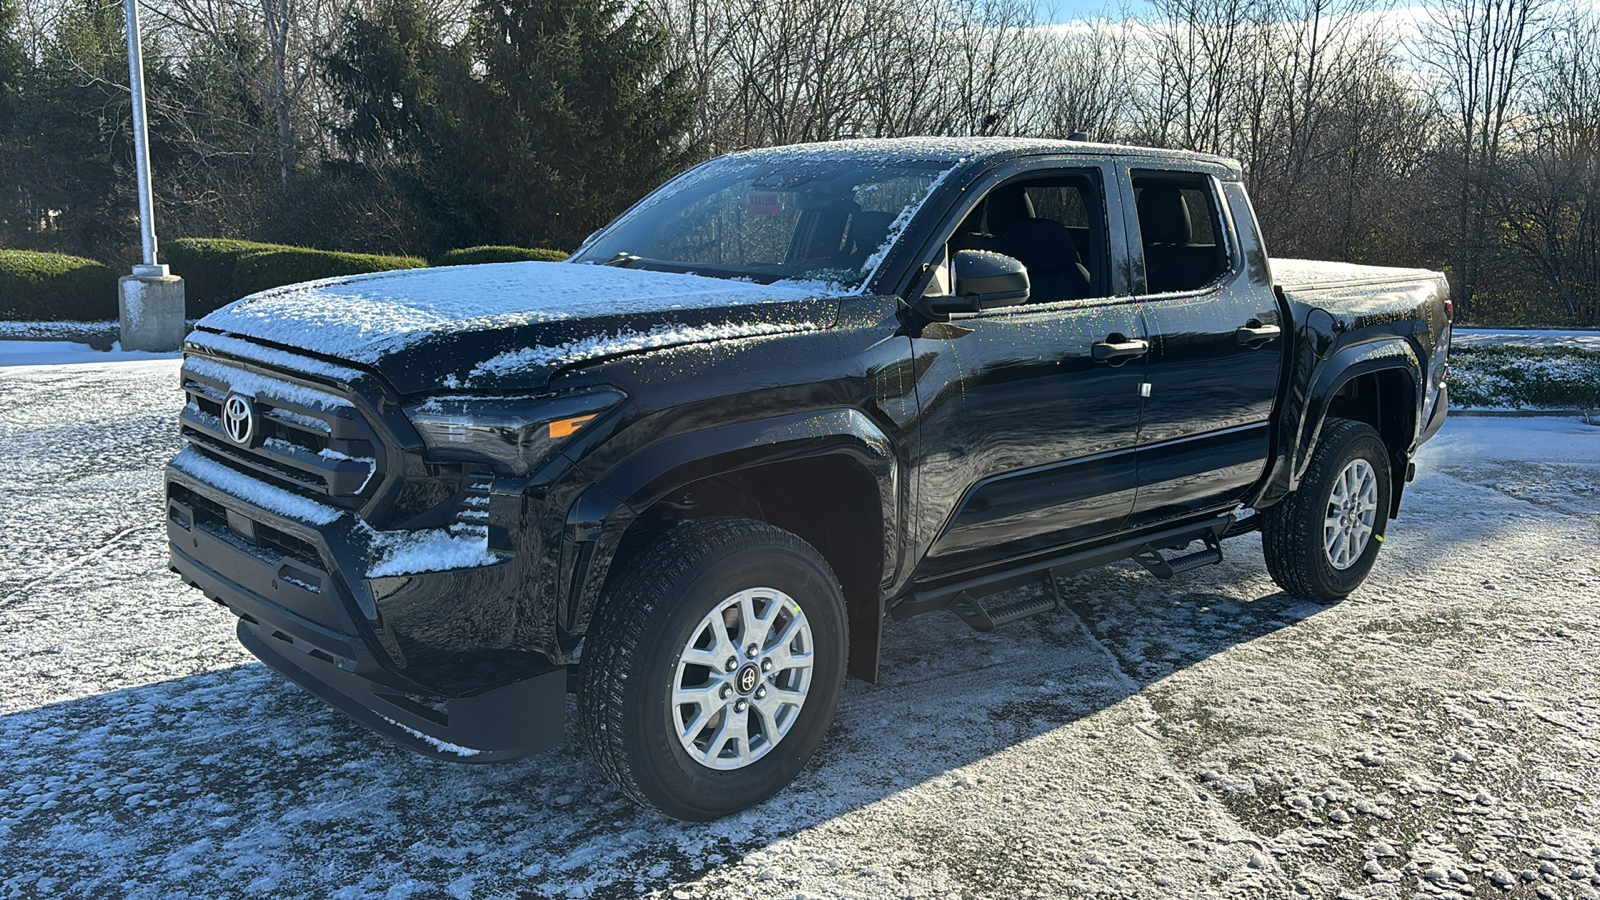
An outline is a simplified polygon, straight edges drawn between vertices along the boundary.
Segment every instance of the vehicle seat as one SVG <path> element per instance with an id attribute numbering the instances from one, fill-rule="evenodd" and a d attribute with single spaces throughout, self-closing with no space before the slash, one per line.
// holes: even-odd
<path id="1" fill-rule="evenodd" d="M 1137 202 L 1137 209 L 1145 260 L 1147 291 L 1157 293 L 1198 289 L 1211 281 L 1219 272 L 1215 246 L 1193 245 L 1191 215 L 1179 186 L 1170 184 L 1152 184 L 1141 188 Z"/>
<path id="2" fill-rule="evenodd" d="M 1055 220 L 1037 217 L 1022 184 L 999 189 L 984 200 L 980 218 L 985 234 L 960 233 L 952 242 L 952 250 L 981 249 L 1005 254 L 1021 261 L 1028 270 L 1030 285 L 1030 303 L 1043 303 L 1087 297 L 1090 292 L 1090 275 L 1080 258 L 1069 228 Z"/>
<path id="3" fill-rule="evenodd" d="M 850 219 L 848 240 L 849 246 L 849 257 L 858 261 L 864 261 L 883 246 L 895 214 L 884 211 L 861 211 L 853 214 Z"/>

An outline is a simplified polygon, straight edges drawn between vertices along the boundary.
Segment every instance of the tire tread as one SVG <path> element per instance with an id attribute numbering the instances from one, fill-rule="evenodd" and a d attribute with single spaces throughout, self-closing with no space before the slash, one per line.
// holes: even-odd
<path id="1" fill-rule="evenodd" d="M 1345 594 L 1329 591 L 1314 579 L 1306 559 L 1305 537 L 1307 533 L 1321 533 L 1324 512 L 1322 490 L 1308 490 L 1307 481 L 1302 481 L 1301 487 L 1276 504 L 1262 511 L 1262 540 L 1263 554 L 1269 574 L 1275 583 L 1294 596 L 1324 601 L 1340 600 Z M 1369 435 L 1378 438 L 1371 426 L 1363 422 L 1335 417 L 1326 420 L 1307 469 L 1308 479 L 1329 469 L 1334 458 L 1340 454 L 1354 441 Z M 1380 514 L 1386 518 L 1387 509 L 1380 509 Z"/>
<path id="2" fill-rule="evenodd" d="M 607 585 L 589 629 L 580 666 L 577 693 L 580 731 L 599 769 L 626 795 L 645 806 L 655 806 L 642 787 L 626 752 L 625 690 L 640 656 L 650 648 L 651 626 L 663 606 L 676 602 L 679 587 L 695 577 L 709 561 L 751 546 L 783 546 L 815 557 L 831 578 L 833 573 L 815 550 L 792 533 L 757 520 L 732 517 L 712 517 L 681 522 L 623 562 L 621 575 Z"/>

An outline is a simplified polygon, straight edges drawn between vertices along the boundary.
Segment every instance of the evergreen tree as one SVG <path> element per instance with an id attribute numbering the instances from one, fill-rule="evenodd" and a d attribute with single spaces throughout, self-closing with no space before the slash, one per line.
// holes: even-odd
<path id="1" fill-rule="evenodd" d="M 0 141 L 3 141 L 9 113 L 20 90 L 27 60 L 16 32 L 19 15 L 17 0 L 0 0 Z"/>
<path id="2" fill-rule="evenodd" d="M 694 103 L 680 71 L 666 69 L 666 36 L 641 15 L 639 7 L 616 0 L 481 0 L 472 35 L 483 72 L 468 96 L 461 122 L 469 135 L 461 144 L 476 179 L 483 184 L 510 240 L 527 245 L 571 249 L 592 231 L 695 157 L 685 141 Z"/>
<path id="3" fill-rule="evenodd" d="M 354 159 L 370 161 L 415 161 L 437 152 L 455 126 L 446 103 L 446 82 L 459 82 L 471 64 L 461 48 L 449 46 L 440 35 L 440 24 L 428 5 L 418 0 L 386 0 L 366 16 L 351 13 L 344 28 L 344 38 L 324 62 L 327 79 L 350 120 L 334 130 L 342 146 Z"/>
<path id="4" fill-rule="evenodd" d="M 419 0 L 386 0 L 365 16 L 352 13 L 344 24 L 344 38 L 324 60 L 325 78 L 348 118 L 334 133 L 348 160 L 330 173 L 356 194 L 388 199 L 390 194 L 409 207 L 416 234 L 410 241 L 391 235 L 400 248 L 437 255 L 450 249 L 488 242 L 501 237 L 491 209 L 462 164 L 459 118 L 464 92 L 470 90 L 471 46 L 446 42 L 436 8 Z M 381 200 L 357 205 L 374 214 L 382 209 Z M 342 214 L 361 216 L 361 208 L 346 208 Z M 384 224 L 393 222 L 392 210 L 383 215 Z"/>
<path id="5" fill-rule="evenodd" d="M 21 93 L 28 62 L 15 32 L 18 18 L 16 0 L 0 0 L 0 246 L 15 246 L 28 221 L 29 209 L 26 190 L 21 179 L 21 134 L 15 122 L 15 111 Z"/>
<path id="6" fill-rule="evenodd" d="M 137 202 L 133 171 L 127 55 L 122 7 L 94 0 L 80 0 L 62 11 L 53 40 L 46 46 L 27 95 L 16 109 L 17 161 L 27 196 L 22 201 L 37 237 L 29 243 L 112 261 L 137 243 Z M 157 46 L 147 46 L 146 69 L 160 83 L 164 69 Z"/>

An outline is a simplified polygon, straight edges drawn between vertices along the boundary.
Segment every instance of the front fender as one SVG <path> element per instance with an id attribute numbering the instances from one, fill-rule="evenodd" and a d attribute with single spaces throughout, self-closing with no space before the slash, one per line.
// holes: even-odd
<path id="1" fill-rule="evenodd" d="M 899 558 L 900 511 L 897 504 L 900 473 L 890 438 L 860 410 L 846 408 L 805 412 L 737 423 L 676 435 L 641 449 L 603 475 L 570 507 L 563 541 L 560 592 L 564 629 L 573 636 L 584 632 L 623 537 L 636 517 L 657 501 L 683 487 L 709 477 L 783 461 L 827 455 L 844 455 L 862 466 L 876 483 L 885 539 L 882 564 L 885 577 L 892 577 Z"/>

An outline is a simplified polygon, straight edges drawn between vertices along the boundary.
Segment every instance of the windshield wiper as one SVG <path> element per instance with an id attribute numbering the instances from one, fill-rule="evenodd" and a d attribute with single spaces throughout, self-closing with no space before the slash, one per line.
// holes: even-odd
<path id="1" fill-rule="evenodd" d="M 641 257 L 624 252 L 618 252 L 615 256 L 600 265 L 628 268 L 635 262 L 641 260 Z"/>

